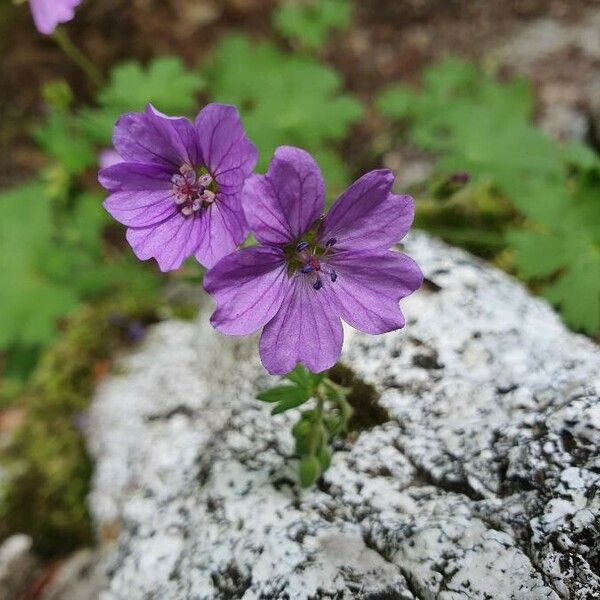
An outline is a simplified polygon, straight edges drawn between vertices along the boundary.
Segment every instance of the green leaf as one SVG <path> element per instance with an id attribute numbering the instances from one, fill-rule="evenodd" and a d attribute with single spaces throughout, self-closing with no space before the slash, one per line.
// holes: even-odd
<path id="1" fill-rule="evenodd" d="M 282 385 L 270 389 L 260 393 L 257 395 L 257 399 L 265 402 L 274 403 L 291 399 L 295 400 L 300 399 L 304 402 L 311 396 L 306 389 L 290 385 Z"/>
<path id="2" fill-rule="evenodd" d="M 428 69 L 424 75 L 423 90 L 419 92 L 402 85 L 392 87 L 382 94 L 377 103 L 380 110 L 387 116 L 394 119 L 410 119 L 408 134 L 411 141 L 423 149 L 440 153 L 439 172 L 468 171 L 474 179 L 485 177 L 493 180 L 521 210 L 527 208 L 530 184 L 542 179 L 550 184 L 565 180 L 566 166 L 562 149 L 549 137 L 531 123 L 533 107 L 533 93 L 528 81 L 520 77 L 504 84 L 482 73 L 471 64 L 453 58 Z"/>
<path id="3" fill-rule="evenodd" d="M 503 248 L 497 244 L 508 222 L 518 223 L 522 229 L 511 228 L 503 240 L 512 250 L 517 271 L 525 280 L 532 280 L 560 310 L 566 322 L 572 327 L 596 334 L 600 328 L 598 274 L 600 259 L 600 158 L 591 149 L 576 143 L 561 144 L 553 140 L 532 122 L 534 100 L 531 83 L 521 77 L 503 83 L 479 70 L 471 64 L 451 59 L 431 68 L 425 73 L 421 91 L 402 85 L 392 87 L 381 95 L 377 103 L 380 110 L 391 119 L 408 121 L 408 138 L 415 145 L 439 156 L 436 168 L 440 177 L 459 171 L 467 171 L 475 183 L 490 182 L 496 193 L 486 196 L 501 205 L 498 195 L 509 200 L 523 218 L 519 222 L 507 211 L 494 215 L 489 205 L 478 206 L 474 200 L 487 197 L 480 194 L 468 196 L 465 190 L 443 202 L 430 201 L 417 203 L 417 222 L 439 235 L 470 248 L 477 248 L 478 243 L 498 253 Z M 501 225 L 488 226 L 493 219 Z M 460 199 L 470 201 L 461 206 Z"/>
<path id="4" fill-rule="evenodd" d="M 311 58 L 283 53 L 275 45 L 268 43 L 253 44 L 243 37 L 233 36 L 225 39 L 219 47 L 207 70 L 208 88 L 214 100 L 239 105 L 248 134 L 258 147 L 260 158 L 258 170 L 265 170 L 276 147 L 286 144 L 299 146 L 314 154 L 319 154 L 319 160 L 323 160 L 330 194 L 338 193 L 347 182 L 347 173 L 333 152 L 335 142 L 339 142 L 347 136 L 351 128 L 362 116 L 362 105 L 357 99 L 342 92 L 342 83 L 338 74 Z"/>
<path id="5" fill-rule="evenodd" d="M 283 36 L 310 50 L 317 50 L 323 46 L 332 30 L 341 30 L 347 28 L 350 22 L 352 7 L 348 0 L 307 0 L 301 1 L 293 0 L 285 3 L 275 10 L 273 18 L 275 27 Z"/>
<path id="6" fill-rule="evenodd" d="M 302 457 L 299 467 L 299 478 L 302 487 L 307 488 L 312 486 L 318 478 L 321 472 L 321 466 L 318 458 L 312 455 Z"/>
<path id="7" fill-rule="evenodd" d="M 48 280 L 37 267 L 37 256 L 53 246 L 53 228 L 49 201 L 44 197 L 42 185 L 32 184 L 0 194 L 0 269 L 3 279 L 3 290 L 0 296 L 0 348 L 6 348 L 13 345 L 34 346 L 46 344 L 55 336 L 57 320 L 71 312 L 78 305 L 78 299 L 72 289 Z"/>
<path id="8" fill-rule="evenodd" d="M 297 407 L 305 403 L 310 397 L 303 393 L 302 394 L 298 393 L 298 394 L 291 395 L 284 399 L 279 402 L 272 410 L 272 414 L 276 415 L 286 411 Z M 302 389 L 301 392 L 305 392 Z"/>
<path id="9" fill-rule="evenodd" d="M 545 288 L 544 294 L 547 299 L 559 306 L 564 319 L 572 328 L 582 330 L 591 333 L 597 333 L 600 329 L 600 249 L 595 254 L 578 258 L 559 279 Z"/>
<path id="10" fill-rule="evenodd" d="M 549 276 L 561 269 L 564 265 L 568 258 L 557 244 L 557 240 L 551 235 L 525 230 L 511 230 L 508 235 L 508 242 L 515 252 L 515 259 L 521 275 L 526 279 L 530 279 Z"/>
<path id="11" fill-rule="evenodd" d="M 179 58 L 171 57 L 162 57 L 154 60 L 145 68 L 135 62 L 124 63 L 117 66 L 112 70 L 109 85 L 99 94 L 99 103 L 105 107 L 117 108 L 130 107 L 138 110 L 144 107 L 146 103 L 151 102 L 160 110 L 183 114 L 193 111 L 196 107 L 196 94 L 203 86 L 203 80 L 199 75 L 187 70 Z"/>
<path id="12" fill-rule="evenodd" d="M 48 116 L 46 123 L 34 132 L 35 139 L 47 155 L 59 162 L 68 175 L 77 175 L 81 173 L 96 161 L 96 155 L 92 143 L 82 132 L 77 122 L 69 113 L 61 111 L 52 111 Z"/>
<path id="13" fill-rule="evenodd" d="M 158 109 L 170 115 L 183 115 L 190 114 L 197 109 L 197 94 L 204 86 L 204 81 L 198 74 L 188 70 L 178 58 L 163 57 L 152 60 L 145 68 L 136 62 L 123 63 L 113 68 L 108 85 L 99 94 L 98 101 L 101 108 L 82 111 L 80 119 L 83 126 L 91 138 L 99 142 L 108 143 L 114 125 L 119 115 L 126 112 L 143 110 L 146 104 L 151 103 Z"/>
<path id="14" fill-rule="evenodd" d="M 286 375 L 287 380 L 288 379 L 300 387 L 306 389 L 311 389 L 312 383 L 312 375 L 302 364 L 298 364 L 295 369 Z"/>
<path id="15" fill-rule="evenodd" d="M 83 301 L 96 299 L 119 290 L 126 290 L 130 294 L 139 291 L 149 293 L 156 289 L 160 280 L 154 272 L 134 259 L 128 249 L 122 253 L 112 250 L 109 256 L 105 251 L 102 238 L 103 228 L 110 219 L 102 207 L 100 194 L 84 194 L 74 198 L 71 210 L 59 218 L 53 213 L 51 203 L 44 195 L 43 185 L 33 184 L 0 194 L 0 268 L 3 278 L 3 291 L 0 295 L 0 349 L 12 346 L 43 346 L 55 339 L 57 320 L 68 316 Z"/>
<path id="16" fill-rule="evenodd" d="M 313 373 L 309 371 L 302 365 L 299 363 L 293 371 L 286 375 L 286 378 L 293 382 L 300 387 L 309 391 L 312 396 L 318 386 L 325 378 L 328 372 L 324 371 L 320 373 Z"/>

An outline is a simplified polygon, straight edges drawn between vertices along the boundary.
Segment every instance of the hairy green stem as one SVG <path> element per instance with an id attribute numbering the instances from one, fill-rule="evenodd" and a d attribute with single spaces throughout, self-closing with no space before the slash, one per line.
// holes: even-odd
<path id="1" fill-rule="evenodd" d="M 63 51 L 73 62 L 79 66 L 93 84 L 97 87 L 102 87 L 103 83 L 103 79 L 100 72 L 81 50 L 74 44 L 64 28 L 57 28 L 53 34 L 53 38 Z"/>
<path id="2" fill-rule="evenodd" d="M 321 393 L 317 389 L 316 394 L 316 398 L 317 402 L 315 412 L 315 418 L 312 427 L 310 442 L 310 454 L 315 455 L 317 451 L 317 443 L 319 440 L 319 430 L 321 430 L 323 426 L 322 421 L 323 417 L 324 405 L 324 400 Z"/>

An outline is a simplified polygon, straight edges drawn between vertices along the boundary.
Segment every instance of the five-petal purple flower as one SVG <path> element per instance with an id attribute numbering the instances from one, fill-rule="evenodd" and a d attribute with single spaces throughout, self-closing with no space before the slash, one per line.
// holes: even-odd
<path id="1" fill-rule="evenodd" d="M 416 263 L 406 255 L 389 249 L 406 235 L 414 219 L 414 202 L 412 197 L 392 194 L 393 174 L 388 170 L 378 170 L 367 173 L 353 184 L 340 196 L 326 216 L 321 218 L 325 195 L 322 174 L 311 156 L 299 148 L 281 147 L 276 150 L 266 176 L 255 175 L 248 180 L 244 189 L 244 207 L 249 226 L 260 244 L 236 252 L 222 259 L 204 277 L 204 286 L 218 304 L 210 322 L 221 332 L 232 335 L 245 335 L 264 327 L 260 342 L 261 360 L 271 374 L 288 374 L 299 362 L 315 373 L 332 366 L 340 356 L 343 340 L 342 320 L 365 333 L 378 334 L 401 328 L 406 324 L 398 302 L 419 288 L 422 282 L 422 274 Z"/>
<path id="2" fill-rule="evenodd" d="M 39 32 L 48 35 L 54 32 L 58 24 L 67 22 L 74 19 L 75 9 L 81 2 L 81 0 L 30 0 L 30 6 L 35 25 Z"/>
<path id="3" fill-rule="evenodd" d="M 128 227 L 127 238 L 138 258 L 144 260 L 155 257 L 162 271 L 177 269 L 189 256 L 195 256 L 202 265 L 210 267 L 234 250 L 247 236 L 247 227 L 240 196 L 244 183 L 256 166 L 257 150 L 246 136 L 236 107 L 219 104 L 208 104 L 198 115 L 194 124 L 184 118 L 166 116 L 149 104 L 144 112 L 124 114 L 116 124 L 113 136 L 114 147 L 123 161 L 103 169 L 99 172 L 99 181 L 110 193 L 104 204 L 107 211 L 117 220 Z"/>

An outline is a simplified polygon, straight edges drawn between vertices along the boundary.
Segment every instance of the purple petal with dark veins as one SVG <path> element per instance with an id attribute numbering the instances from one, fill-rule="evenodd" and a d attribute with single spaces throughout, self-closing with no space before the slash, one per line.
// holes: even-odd
<path id="1" fill-rule="evenodd" d="M 290 285 L 290 280 L 287 274 L 284 255 L 278 248 L 256 246 L 243 249 L 221 259 L 204 277 L 204 287 L 217 303 L 217 308 L 211 318 L 212 325 L 224 334 L 233 335 L 244 335 L 254 332 L 271 320 L 278 311 Z"/>
<path id="2" fill-rule="evenodd" d="M 323 178 L 320 169 L 312 157 L 306 152 L 297 148 L 282 146 L 276 150 L 265 176 L 255 175 L 248 180 L 244 189 L 244 208 L 250 228 L 258 240 L 265 243 L 284 245 L 297 240 L 307 231 L 323 211 L 325 194 Z"/>

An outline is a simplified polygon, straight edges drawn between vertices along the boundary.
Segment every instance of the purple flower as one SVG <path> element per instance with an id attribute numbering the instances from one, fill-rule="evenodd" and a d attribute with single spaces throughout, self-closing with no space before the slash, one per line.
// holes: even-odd
<path id="1" fill-rule="evenodd" d="M 244 190 L 244 202 L 248 224 L 260 244 L 236 252 L 224 258 L 205 275 L 204 286 L 218 304 L 210 322 L 222 333 L 233 335 L 249 334 L 264 326 L 260 342 L 261 360 L 270 374 L 285 374 L 301 363 L 315 373 L 332 366 L 340 356 L 343 340 L 342 320 L 365 333 L 378 334 L 401 328 L 405 323 L 398 301 L 419 288 L 422 282 L 422 274 L 416 263 L 406 255 L 388 249 L 408 233 L 414 217 L 414 202 L 411 197 L 391 194 L 393 175 L 389 170 L 375 170 L 361 177 L 342 194 L 325 217 L 320 217 L 324 207 L 324 184 L 320 170 L 311 156 L 302 150 L 291 147 L 280 147 L 276 151 L 265 177 L 256 175 L 249 179 Z"/>
<path id="2" fill-rule="evenodd" d="M 117 220 L 128 227 L 127 239 L 138 258 L 144 260 L 154 257 L 162 271 L 176 269 L 192 254 L 203 266 L 210 267 L 224 256 L 234 251 L 247 235 L 247 226 L 241 203 L 241 192 L 244 182 L 252 172 L 257 160 L 256 149 L 246 136 L 236 107 L 219 104 L 208 104 L 198 115 L 194 124 L 184 118 L 165 116 L 149 104 L 144 112 L 124 114 L 117 122 L 113 136 L 114 147 L 124 161 L 100 170 L 99 181 L 110 193 L 104 204 L 107 211 Z"/>
<path id="3" fill-rule="evenodd" d="M 53 33 L 58 24 L 68 22 L 74 18 L 75 11 L 75 7 L 81 3 L 81 0 L 30 0 L 30 6 L 35 25 L 39 32 L 48 35 Z"/>

